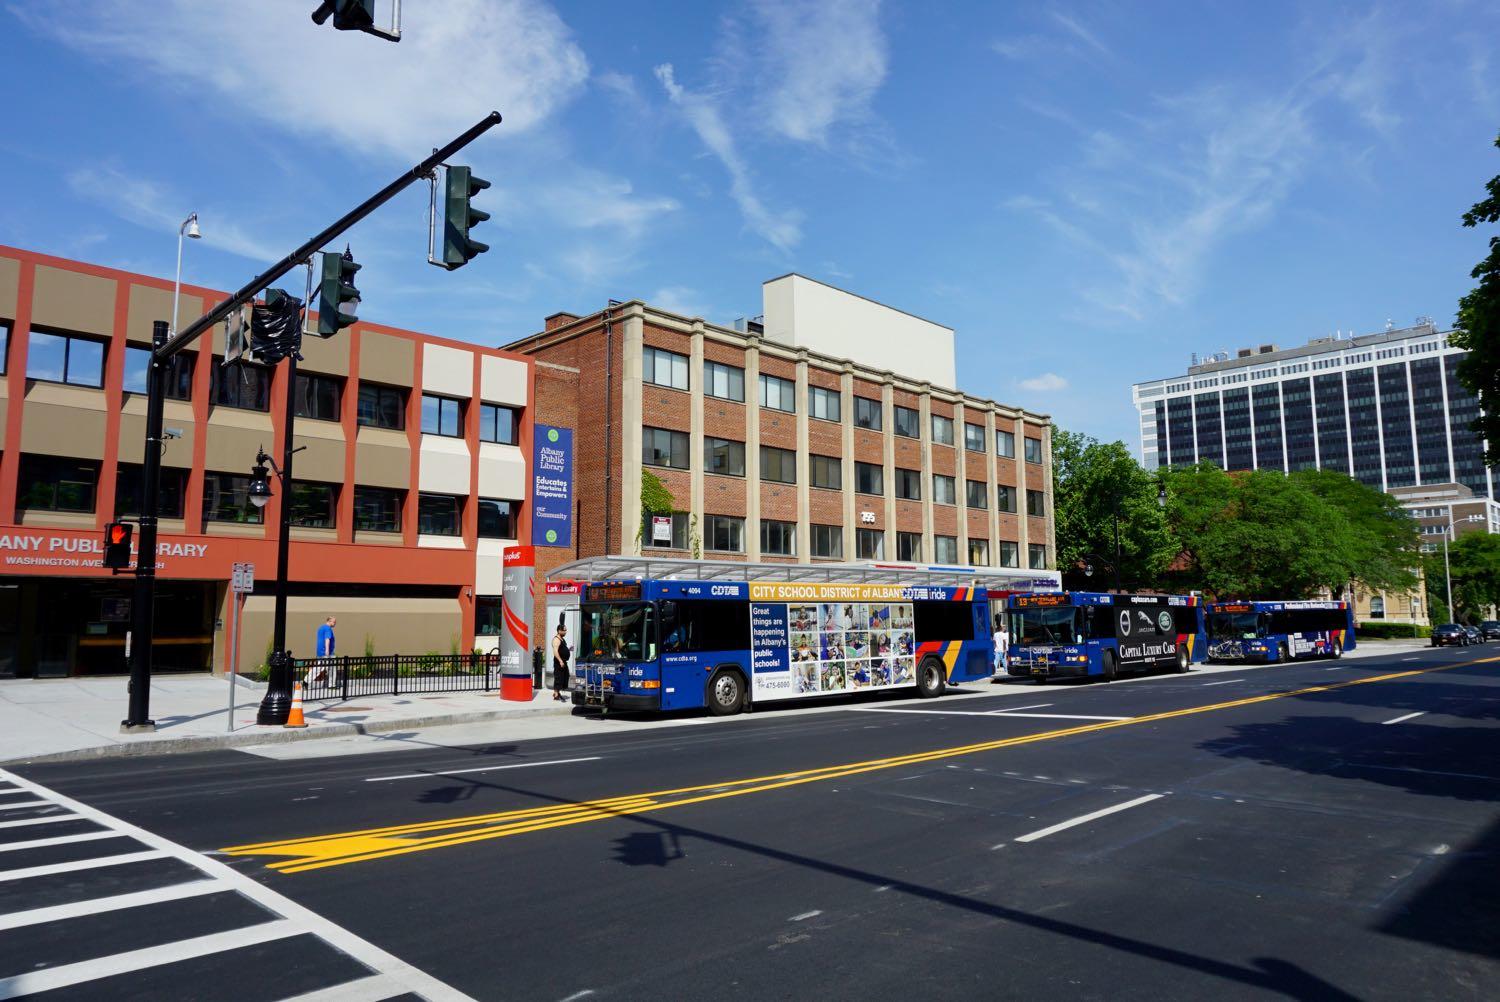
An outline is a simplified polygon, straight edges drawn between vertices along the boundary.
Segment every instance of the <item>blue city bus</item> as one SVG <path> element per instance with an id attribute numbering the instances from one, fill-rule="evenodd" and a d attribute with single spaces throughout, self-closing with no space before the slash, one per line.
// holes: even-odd
<path id="1" fill-rule="evenodd" d="M 1122 673 L 1168 669 L 1180 673 L 1188 672 L 1191 663 L 1203 661 L 1206 646 L 1201 605 L 1196 595 L 1141 595 L 1085 592 L 1055 592 L 1011 595 L 1006 601 L 1010 638 L 1006 669 L 1011 677 L 1030 677 L 1040 684 L 1059 679 L 1090 678 L 1111 681 Z"/>
<path id="2" fill-rule="evenodd" d="M 726 716 L 762 703 L 879 690 L 908 689 L 925 698 L 941 695 L 947 686 L 991 678 L 994 662 L 992 589 L 997 600 L 1014 587 L 1056 587 L 1049 572 L 948 568 L 936 570 L 915 565 L 819 565 L 811 568 L 821 580 L 712 580 L 711 574 L 793 574 L 802 564 L 759 568 L 713 561 L 653 560 L 645 568 L 694 576 L 602 580 L 583 584 L 572 692 L 573 707 L 647 711 L 703 709 Z M 912 583 L 918 581 L 957 580 L 965 573 L 1003 586 L 995 589 L 974 584 Z M 586 560 L 553 571 L 579 579 Z M 609 570 L 624 564 L 623 558 L 590 558 Z"/>
<path id="3" fill-rule="evenodd" d="M 1252 601 L 1211 603 L 1206 608 L 1209 660 L 1217 662 L 1252 662 L 1277 663 L 1303 658 L 1319 657 L 1338 658 L 1356 646 L 1352 604 L 1346 601 L 1316 600 L 1312 601 Z"/>

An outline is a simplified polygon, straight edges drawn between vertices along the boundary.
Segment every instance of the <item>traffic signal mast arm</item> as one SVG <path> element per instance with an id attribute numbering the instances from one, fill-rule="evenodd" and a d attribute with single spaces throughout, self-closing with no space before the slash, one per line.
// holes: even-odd
<path id="1" fill-rule="evenodd" d="M 257 276 L 242 288 L 154 351 L 156 361 L 165 361 L 190 344 L 234 310 L 253 299 L 256 295 L 297 266 L 308 260 L 313 253 L 346 231 L 411 184 L 428 176 L 443 161 L 468 145 L 503 119 L 498 111 L 492 111 L 489 115 L 428 157 L 264 272 Z"/>

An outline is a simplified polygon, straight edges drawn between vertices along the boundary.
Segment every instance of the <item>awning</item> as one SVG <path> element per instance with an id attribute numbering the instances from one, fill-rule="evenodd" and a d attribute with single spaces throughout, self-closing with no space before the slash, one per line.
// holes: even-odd
<path id="1" fill-rule="evenodd" d="M 583 558 L 554 568 L 547 575 L 547 580 L 571 580 L 588 582 L 651 579 L 710 581 L 767 581 L 934 585 L 982 587 L 996 591 L 1060 591 L 1060 574 L 1055 571 L 1012 568 L 978 567 L 887 562 L 805 563 L 756 563 L 722 560 L 614 555 Z"/>

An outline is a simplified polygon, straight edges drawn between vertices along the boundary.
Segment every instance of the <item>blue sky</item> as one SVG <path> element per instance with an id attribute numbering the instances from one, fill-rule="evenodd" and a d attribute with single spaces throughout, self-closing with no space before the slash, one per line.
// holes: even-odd
<path id="1" fill-rule="evenodd" d="M 634 297 L 721 323 L 760 312 L 760 282 L 793 269 L 956 328 L 963 389 L 1052 414 L 1061 426 L 1136 443 L 1129 383 L 1178 372 L 1190 353 L 1378 328 L 1426 314 L 1447 325 L 1487 235 L 1460 228 L 1459 217 L 1499 168 L 1500 8 L 1492 2 L 1179 4 L 1093 3 L 923 4 L 870 0 L 546 4 L 540 0 L 407 0 L 400 44 L 311 25 L 312 0 L 228 4 L 201 0 L 30 0 L 0 4 L 0 54 L 13 94 L 0 137 L 0 242 L 170 277 L 179 219 L 198 210 L 206 238 L 188 250 L 187 279 L 231 289 L 492 107 L 507 121 L 462 158 L 495 184 L 478 202 L 495 216 L 475 234 L 493 249 L 454 274 L 425 264 L 425 187 L 398 199 L 351 234 L 369 318 L 492 345 L 538 330 L 544 315 Z"/>

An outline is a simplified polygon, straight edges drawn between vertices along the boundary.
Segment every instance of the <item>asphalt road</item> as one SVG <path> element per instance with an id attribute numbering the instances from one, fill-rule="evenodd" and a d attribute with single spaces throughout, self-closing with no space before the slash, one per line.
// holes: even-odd
<path id="1" fill-rule="evenodd" d="M 996 686 L 981 699 L 872 699 L 825 713 L 783 708 L 695 727 L 659 727 L 514 743 L 275 761 L 238 752 L 32 767 L 0 782 L 0 979 L 0 995 L 58 984 L 45 998 L 281 998 L 352 983 L 340 998 L 443 997 L 448 990 L 477 999 L 847 998 L 894 992 L 921 998 L 1493 998 L 1500 994 L 1500 644 L 1483 647 L 1154 678 L 1111 685 Z M 154 857 L 88 865 L 145 851 Z"/>

